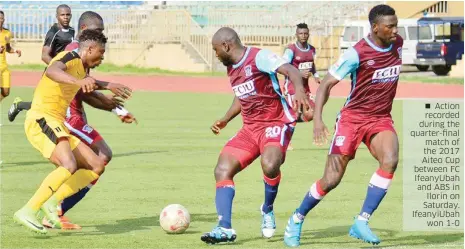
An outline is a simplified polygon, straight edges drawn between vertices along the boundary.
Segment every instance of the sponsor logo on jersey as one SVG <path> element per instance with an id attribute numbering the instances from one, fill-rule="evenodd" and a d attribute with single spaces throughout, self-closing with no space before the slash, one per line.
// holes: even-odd
<path id="1" fill-rule="evenodd" d="M 370 60 L 366 63 L 370 66 L 371 66 L 375 64 L 375 61 L 374 60 Z"/>
<path id="2" fill-rule="evenodd" d="M 238 98 L 243 99 L 248 97 L 252 95 L 256 95 L 256 92 L 253 80 L 250 80 L 246 82 L 232 87 L 233 91 Z"/>
<path id="3" fill-rule="evenodd" d="M 372 79 L 372 83 L 384 83 L 393 82 L 397 80 L 398 80 L 400 73 L 401 65 L 397 65 L 395 66 L 389 67 L 376 70 L 373 74 Z"/>
<path id="4" fill-rule="evenodd" d="M 246 77 L 248 77 L 252 76 L 252 67 L 251 65 L 247 65 L 244 69 Z"/>
<path id="5" fill-rule="evenodd" d="M 298 67 L 299 70 L 304 70 L 311 69 L 313 64 L 313 62 L 302 62 L 304 63 L 300 63 Z"/>

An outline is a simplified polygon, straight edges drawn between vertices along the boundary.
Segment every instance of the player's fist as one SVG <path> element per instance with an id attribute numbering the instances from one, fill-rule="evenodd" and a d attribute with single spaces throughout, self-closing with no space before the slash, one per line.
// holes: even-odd
<path id="1" fill-rule="evenodd" d="M 322 146 L 322 145 L 327 143 L 327 138 L 329 135 L 328 129 L 322 121 L 314 121 L 314 127 L 313 131 L 314 135 L 314 144 L 318 146 Z"/>
<path id="2" fill-rule="evenodd" d="M 22 53 L 21 50 L 17 49 L 16 48 L 15 53 L 19 56 L 17 57 L 21 57 Z"/>
<path id="3" fill-rule="evenodd" d="M 118 96 L 123 98 L 124 99 L 128 99 L 132 94 L 132 90 L 128 87 L 124 85 L 116 83 L 109 83 L 108 86 L 108 90 L 109 90 Z"/>
<path id="4" fill-rule="evenodd" d="M 302 70 L 300 71 L 301 73 L 302 78 L 308 79 L 310 76 L 310 72 L 307 68 L 307 70 Z"/>
<path id="5" fill-rule="evenodd" d="M 219 134 L 221 129 L 225 128 L 228 122 L 222 119 L 220 120 L 218 120 L 214 122 L 214 123 L 211 127 L 212 132 L 216 135 L 218 135 Z"/>
<path id="6" fill-rule="evenodd" d="M 124 123 L 131 123 L 136 122 L 134 123 L 138 124 L 138 122 L 136 118 L 135 118 L 133 114 L 129 113 L 123 116 L 119 116 L 120 120 Z"/>
<path id="7" fill-rule="evenodd" d="M 0 53 L 3 53 L 5 49 L 5 46 L 0 46 Z"/>
<path id="8" fill-rule="evenodd" d="M 299 109 L 302 105 L 303 110 L 302 111 L 305 112 L 309 111 L 310 107 L 309 99 L 303 88 L 301 90 L 297 91 L 296 92 L 293 99 L 293 108 L 295 112 L 296 112 L 300 111 Z"/>
<path id="9" fill-rule="evenodd" d="M 91 77 L 87 77 L 83 79 L 82 79 L 77 82 L 81 87 L 84 93 L 88 93 L 92 92 L 98 88 L 97 84 L 95 79 Z"/>

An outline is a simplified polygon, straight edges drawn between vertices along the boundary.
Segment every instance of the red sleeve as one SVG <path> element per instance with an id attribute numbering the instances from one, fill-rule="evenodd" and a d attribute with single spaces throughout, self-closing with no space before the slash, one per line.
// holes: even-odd
<path id="1" fill-rule="evenodd" d="M 74 42 L 72 42 L 65 47 L 65 51 L 71 51 L 77 49 L 79 46 L 78 42 L 72 41 Z"/>

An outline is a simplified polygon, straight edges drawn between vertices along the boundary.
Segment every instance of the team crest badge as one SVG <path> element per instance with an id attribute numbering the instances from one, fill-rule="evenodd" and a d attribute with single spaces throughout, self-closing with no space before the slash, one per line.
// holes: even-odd
<path id="1" fill-rule="evenodd" d="M 300 56 L 296 56 L 296 60 L 300 60 Z"/>
<path id="2" fill-rule="evenodd" d="M 83 131 L 89 134 L 93 131 L 93 128 L 87 125 L 85 125 L 82 129 Z"/>
<path id="3" fill-rule="evenodd" d="M 335 145 L 338 146 L 342 146 L 344 142 L 345 138 L 345 136 L 337 136 L 336 138 Z"/>
<path id="4" fill-rule="evenodd" d="M 375 61 L 374 60 L 370 60 L 366 63 L 370 66 L 371 66 L 375 64 Z"/>
<path id="5" fill-rule="evenodd" d="M 400 59 L 402 59 L 402 47 L 399 47 L 397 50 L 399 58 Z"/>
<path id="6" fill-rule="evenodd" d="M 252 76 L 252 69 L 251 65 L 248 65 L 244 68 L 246 77 L 248 77 Z"/>

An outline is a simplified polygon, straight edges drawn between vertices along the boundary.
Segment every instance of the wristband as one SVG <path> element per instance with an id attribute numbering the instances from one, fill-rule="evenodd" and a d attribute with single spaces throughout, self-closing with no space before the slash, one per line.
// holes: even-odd
<path id="1" fill-rule="evenodd" d="M 112 112 L 119 116 L 125 116 L 129 113 L 125 108 L 121 107 L 117 107 L 113 109 Z"/>

